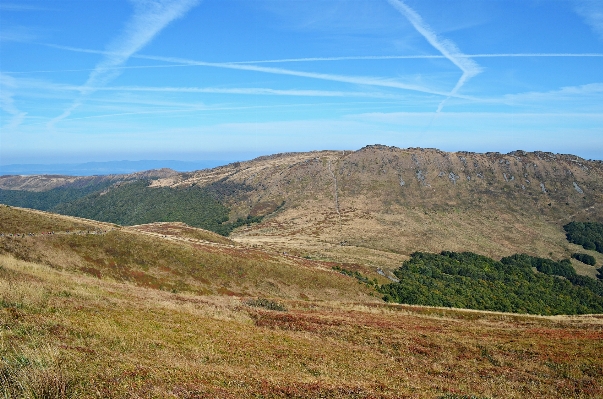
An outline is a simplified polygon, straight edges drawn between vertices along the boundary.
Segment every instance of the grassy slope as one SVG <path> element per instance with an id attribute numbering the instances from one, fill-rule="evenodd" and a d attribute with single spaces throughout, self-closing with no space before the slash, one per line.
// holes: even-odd
<path id="1" fill-rule="evenodd" d="M 235 245 L 235 242 L 219 234 L 206 230 L 189 226 L 184 223 L 178 222 L 159 222 L 150 224 L 136 225 L 131 227 L 132 229 L 144 232 L 157 234 L 163 236 L 169 236 L 174 238 L 198 240 L 228 245 Z"/>
<path id="2" fill-rule="evenodd" d="M 179 220 L 226 234 L 235 225 L 218 223 L 227 216 L 233 221 L 248 215 L 268 215 L 261 223 L 236 230 L 232 237 L 240 242 L 317 259 L 367 264 L 392 270 L 415 251 L 470 251 L 495 258 L 520 253 L 559 259 L 568 257 L 580 248 L 568 243 L 561 227 L 571 220 L 603 220 L 603 168 L 601 163 L 582 160 L 577 157 L 542 153 L 487 154 L 449 153 L 427 149 L 401 149 L 379 146 L 370 146 L 355 152 L 327 151 L 277 155 L 192 173 L 173 175 L 151 181 L 151 187 L 144 187 L 144 182 L 113 187 L 108 194 L 93 196 L 64 206 L 63 211 L 126 224 L 144 223 L 163 220 Z M 595 268 L 580 266 L 580 273 L 596 276 Z M 205 201 L 204 193 L 221 202 Z M 335 178 L 337 182 L 338 208 L 335 203 Z M 593 254 L 601 265 L 603 255 Z"/>
<path id="3" fill-rule="evenodd" d="M 242 296 L 263 294 L 291 298 L 301 298 L 326 299 L 337 298 L 350 300 L 367 299 L 369 290 L 350 286 L 349 279 L 331 270 L 328 264 L 241 247 L 196 239 L 190 240 L 152 234 L 95 222 L 85 223 L 78 219 L 8 207 L 0 207 L 0 218 L 8 227 L 21 223 L 20 232 L 35 232 L 36 226 L 52 227 L 54 221 L 58 223 L 52 235 L 0 236 L 0 253 L 11 254 L 23 260 L 46 264 L 55 268 L 83 272 L 97 277 L 130 282 L 137 285 L 166 290 L 194 292 L 200 294 L 222 294 Z"/>
<path id="4" fill-rule="evenodd" d="M 432 398 L 449 393 L 478 395 L 482 397 L 533 398 L 601 397 L 603 393 L 603 338 L 601 319 L 590 317 L 552 318 L 404 306 L 332 302 L 284 301 L 289 311 L 280 312 L 248 307 L 238 298 L 176 294 L 62 271 L 0 255 L 0 395 L 6 397 L 139 398 L 253 398 L 258 397 L 325 398 Z"/>

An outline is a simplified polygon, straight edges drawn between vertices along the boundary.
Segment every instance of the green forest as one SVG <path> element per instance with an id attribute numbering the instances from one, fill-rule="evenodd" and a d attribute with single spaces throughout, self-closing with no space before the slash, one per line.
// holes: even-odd
<path id="1" fill-rule="evenodd" d="M 580 245 L 587 250 L 595 250 L 598 252 L 603 253 L 603 223 L 591 222 L 571 222 L 563 226 L 568 241 L 575 244 Z"/>
<path id="2" fill-rule="evenodd" d="M 139 180 L 131 182 L 121 182 L 113 185 L 109 182 L 74 188 L 59 188 L 43 192 L 34 192 L 11 190 L 0 190 L 0 203 L 9 205 L 36 209 L 123 225 L 132 225 L 156 222 L 183 222 L 191 226 L 202 228 L 227 236 L 235 228 L 261 221 L 263 216 L 248 216 L 228 223 L 230 209 L 222 204 L 225 198 L 247 189 L 244 185 L 219 181 L 204 187 L 193 186 L 185 188 L 149 187 L 149 181 Z"/>
<path id="3" fill-rule="evenodd" d="M 576 274 L 569 260 L 556 261 L 519 254 L 504 258 L 499 261 L 469 252 L 456 253 L 445 251 L 439 254 L 416 252 L 394 272 L 400 281 L 380 286 L 379 290 L 383 295 L 384 301 L 411 304 L 521 313 L 540 314 L 545 315 L 603 313 L 603 283 L 592 278 Z"/>

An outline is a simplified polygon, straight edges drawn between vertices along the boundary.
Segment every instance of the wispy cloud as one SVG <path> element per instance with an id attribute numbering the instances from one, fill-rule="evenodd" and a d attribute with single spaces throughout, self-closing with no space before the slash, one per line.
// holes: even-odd
<path id="1" fill-rule="evenodd" d="M 553 90 L 545 92 L 529 92 L 514 94 L 508 94 L 503 97 L 502 101 L 507 104 L 512 105 L 521 105 L 533 107 L 546 106 L 549 110 L 552 103 L 561 104 L 564 110 L 578 109 L 584 112 L 603 109 L 603 83 L 592 83 L 584 85 L 563 87 L 557 90 Z"/>
<path id="2" fill-rule="evenodd" d="M 603 39 L 603 3 L 599 0 L 579 0 L 576 7 L 576 12 L 584 18 L 586 22 L 595 32 L 599 36 L 602 41 Z"/>
<path id="3" fill-rule="evenodd" d="M 6 129 L 13 129 L 20 125 L 26 116 L 26 113 L 19 110 L 14 103 L 13 94 L 14 96 L 13 89 L 17 87 L 16 80 L 9 76 L 0 72 L 0 109 L 12 116 L 10 120 L 3 128 Z"/>
<path id="4" fill-rule="evenodd" d="M 456 95 L 459 90 L 470 78 L 479 74 L 482 70 L 475 62 L 463 54 L 454 43 L 446 39 L 441 39 L 422 18 L 422 17 L 400 0 L 388 0 L 390 4 L 400 12 L 427 41 L 445 57 L 458 67 L 462 71 L 462 75 L 455 86 L 444 100 L 440 104 L 436 112 L 440 112 L 448 99 Z"/>
<path id="5" fill-rule="evenodd" d="M 81 96 L 59 116 L 48 122 L 51 128 L 59 121 L 69 116 L 75 109 L 81 105 L 83 97 L 92 93 L 98 87 L 102 87 L 119 75 L 119 71 L 115 68 L 121 65 L 148 43 L 164 28 L 172 21 L 181 17 L 199 2 L 199 0 L 134 0 L 134 14 L 126 26 L 122 34 L 107 46 L 107 50 L 102 61 L 98 63 L 81 89 Z"/>

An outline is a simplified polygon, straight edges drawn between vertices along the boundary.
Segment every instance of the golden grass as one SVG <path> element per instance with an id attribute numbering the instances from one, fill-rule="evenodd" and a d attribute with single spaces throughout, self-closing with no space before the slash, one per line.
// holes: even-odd
<path id="1" fill-rule="evenodd" d="M 153 223 L 128 227 L 130 229 L 143 232 L 152 233 L 162 236 L 184 239 L 190 239 L 227 245 L 235 245 L 235 242 L 225 237 L 213 232 L 199 228 L 192 227 L 180 222 L 156 222 L 158 223 Z"/>
<path id="2" fill-rule="evenodd" d="M 341 209 L 342 221 L 340 228 L 336 212 L 319 202 L 305 204 L 304 208 L 294 208 L 283 211 L 273 218 L 260 224 L 236 230 L 232 235 L 233 240 L 247 245 L 287 252 L 318 259 L 361 264 L 392 270 L 398 267 L 411 253 L 418 251 L 439 253 L 443 250 L 462 252 L 470 251 L 497 259 L 517 253 L 556 259 L 569 258 L 573 252 L 588 252 L 580 247 L 567 242 L 562 226 L 564 222 L 499 208 L 494 205 L 490 207 L 469 209 L 458 208 L 431 210 L 416 208 L 393 207 L 390 212 L 370 212 L 361 210 L 369 205 L 355 203 L 359 208 L 346 208 L 344 196 Z M 578 265 L 577 273 L 594 276 L 594 269 Z M 598 268 L 603 262 L 603 255 L 589 251 L 597 260 Z"/>
<path id="3" fill-rule="evenodd" d="M 331 270 L 332 264 L 247 248 L 172 235 L 161 235 L 156 232 L 140 231 L 129 228 L 90 233 L 86 231 L 55 231 L 54 235 L 0 236 L 0 253 L 9 253 L 20 259 L 49 265 L 55 268 L 81 272 L 103 279 L 107 278 L 166 291 L 237 296 L 268 295 L 297 299 L 378 300 L 370 296 L 371 289 L 350 284 L 350 278 Z M 53 223 L 52 217 L 42 214 L 33 214 L 37 223 Z"/>
<path id="4" fill-rule="evenodd" d="M 19 227 L 23 233 L 50 230 L 56 234 L 0 238 L 0 397 L 47 398 L 319 398 L 436 398 L 447 394 L 497 398 L 595 398 L 603 396 L 603 319 L 599 316 L 543 317 L 381 303 L 365 285 L 331 270 L 331 261 L 350 262 L 342 267 L 368 274 L 373 266 L 394 266 L 425 239 L 427 247 L 475 245 L 476 252 L 527 250 L 559 256 L 577 251 L 576 245 L 564 244 L 558 226 L 537 218 L 524 221 L 503 212 L 481 219 L 467 212 L 425 212 L 413 209 L 398 213 L 363 212 L 342 208 L 341 231 L 335 213 L 329 210 L 280 214 L 260 226 L 240 230 L 238 237 L 250 246 L 208 241 L 182 226 L 166 230 L 102 229 L 103 224 L 0 206 L 0 231 Z M 246 304 L 261 297 L 283 304 L 287 311 L 274 311 Z M 271 252 L 249 247 L 263 241 Z M 302 259 L 302 254 L 323 260 Z M 103 234 L 87 234 L 101 229 Z"/>
<path id="5" fill-rule="evenodd" d="M 131 397 L 194 398 L 278 398 L 350 398 L 433 398 L 452 393 L 507 398 L 593 398 L 603 396 L 603 334 L 601 320 L 593 317 L 552 318 L 380 304 L 280 300 L 289 310 L 282 312 L 247 306 L 243 298 L 177 294 L 75 274 L 0 255 L 0 362 L 1 394 L 5 397 L 127 398 Z"/>
<path id="6" fill-rule="evenodd" d="M 74 217 L 66 216 L 30 209 L 8 206 L 0 204 L 0 233 L 8 234 L 48 233 L 53 231 L 82 230 L 112 229 L 118 226 L 109 223 L 105 223 L 84 219 Z"/>

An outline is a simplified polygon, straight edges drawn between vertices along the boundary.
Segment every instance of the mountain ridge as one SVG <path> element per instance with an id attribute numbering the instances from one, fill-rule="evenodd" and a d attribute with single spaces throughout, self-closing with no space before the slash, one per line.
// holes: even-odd
<path id="1" fill-rule="evenodd" d="M 153 197 L 166 190 L 177 199 L 193 188 L 211 196 L 224 207 L 228 220 L 220 222 L 233 227 L 222 231 L 233 239 L 245 244 L 322 260 L 370 264 L 390 271 L 416 251 L 470 251 L 496 258 L 522 253 L 538 256 L 567 258 L 577 249 L 566 241 L 562 226 L 571 221 L 603 221 L 603 162 L 585 160 L 574 155 L 518 151 L 503 154 L 497 153 L 447 152 L 436 149 L 411 148 L 405 149 L 372 144 L 357 151 L 339 151 L 331 150 L 275 154 L 195 172 L 132 176 L 126 174 L 97 192 L 60 203 L 62 213 L 82 216 L 84 211 L 97 207 L 121 212 L 104 192 L 119 197 L 130 182 L 145 181 L 147 186 L 124 203 L 137 215 L 146 210 L 133 207 L 138 195 L 146 197 L 145 203 L 154 204 Z M 0 195 L 30 194 L 23 191 L 3 190 Z M 8 186 L 9 178 L 0 176 L 0 190 Z M 167 215 L 179 206 L 176 200 L 173 207 L 161 212 Z M 143 220 L 149 222 L 189 221 L 175 220 Z M 35 183 L 24 184 L 20 187 L 34 189 Z M 594 269 L 585 273 L 594 277 Z M 34 181 L 29 176 L 21 181 Z M 61 190 L 60 184 L 52 189 Z"/>

